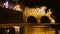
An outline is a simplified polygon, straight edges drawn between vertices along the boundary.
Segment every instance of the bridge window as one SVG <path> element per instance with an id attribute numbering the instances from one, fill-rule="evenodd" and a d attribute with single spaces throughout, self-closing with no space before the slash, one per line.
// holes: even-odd
<path id="1" fill-rule="evenodd" d="M 35 17 L 31 16 L 29 18 L 28 16 L 27 22 L 30 23 L 37 23 L 37 19 Z"/>

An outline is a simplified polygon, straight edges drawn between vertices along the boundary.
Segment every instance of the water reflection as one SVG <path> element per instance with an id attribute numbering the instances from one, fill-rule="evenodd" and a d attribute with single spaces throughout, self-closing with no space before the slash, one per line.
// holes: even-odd
<path id="1" fill-rule="evenodd" d="M 42 28 L 41 26 L 25 26 L 25 27 L 21 27 L 19 28 L 19 31 L 16 31 L 16 29 L 12 27 L 7 27 L 7 28 L 0 28 L 0 32 L 1 34 L 60 34 L 60 30 L 56 30 L 50 27 L 44 26 Z M 17 30 L 18 30 L 18 29 Z"/>

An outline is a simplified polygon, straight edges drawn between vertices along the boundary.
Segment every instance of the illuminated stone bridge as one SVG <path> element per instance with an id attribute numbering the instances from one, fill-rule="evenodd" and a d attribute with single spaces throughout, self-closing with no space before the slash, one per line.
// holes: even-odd
<path id="1" fill-rule="evenodd" d="M 49 9 L 46 11 L 45 9 L 47 8 L 46 6 L 43 6 L 39 8 L 39 7 L 36 7 L 36 8 L 29 8 L 29 7 L 27 7 L 25 9 L 23 17 L 24 16 L 24 20 L 25 20 L 25 22 L 31 22 L 34 21 L 33 19 L 35 19 L 35 22 L 34 23 L 37 22 L 37 23 L 43 23 L 45 21 L 46 24 L 48 22 L 48 23 L 55 24 L 55 20 L 51 16 L 52 13 L 51 11 L 51 9 Z M 29 21 L 30 19 L 31 21 Z M 45 19 L 46 18 L 46 19 Z M 45 20 L 44 19 L 45 19 Z M 46 19 L 47 19 L 47 20 Z M 46 21 L 47 21 L 47 22 Z"/>

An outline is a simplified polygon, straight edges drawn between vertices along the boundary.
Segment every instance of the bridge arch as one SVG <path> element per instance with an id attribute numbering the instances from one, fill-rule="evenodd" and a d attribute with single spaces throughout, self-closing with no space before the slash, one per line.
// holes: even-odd
<path id="1" fill-rule="evenodd" d="M 27 19 L 27 23 L 37 23 L 37 19 L 33 16 L 29 16 Z"/>
<path id="2" fill-rule="evenodd" d="M 46 16 L 42 16 L 40 20 L 41 23 L 51 23 L 51 20 Z"/>

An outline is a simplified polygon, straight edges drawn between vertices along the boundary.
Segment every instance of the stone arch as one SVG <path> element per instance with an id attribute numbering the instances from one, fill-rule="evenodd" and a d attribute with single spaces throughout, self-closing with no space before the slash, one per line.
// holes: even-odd
<path id="1" fill-rule="evenodd" d="M 42 16 L 40 20 L 41 23 L 51 23 L 51 20 L 46 16 Z"/>
<path id="2" fill-rule="evenodd" d="M 37 23 L 37 19 L 34 17 L 33 16 L 29 16 L 27 19 L 27 23 Z"/>

